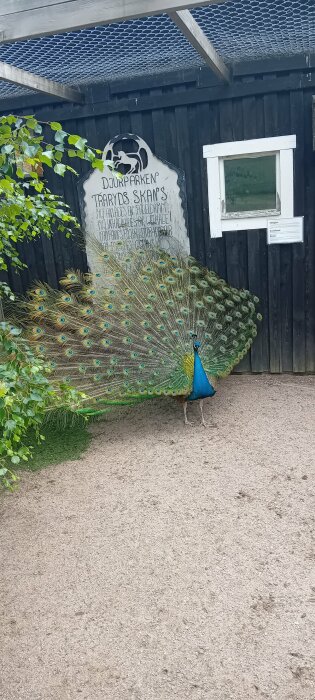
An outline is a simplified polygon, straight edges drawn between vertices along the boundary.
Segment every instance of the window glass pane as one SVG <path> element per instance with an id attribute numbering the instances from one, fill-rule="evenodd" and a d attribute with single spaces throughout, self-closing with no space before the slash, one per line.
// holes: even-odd
<path id="1" fill-rule="evenodd" d="M 267 155 L 269 156 L 250 157 L 231 159 L 224 159 L 225 193 L 226 213 L 262 210 L 274 210 L 277 208 L 276 191 L 276 155 Z"/>

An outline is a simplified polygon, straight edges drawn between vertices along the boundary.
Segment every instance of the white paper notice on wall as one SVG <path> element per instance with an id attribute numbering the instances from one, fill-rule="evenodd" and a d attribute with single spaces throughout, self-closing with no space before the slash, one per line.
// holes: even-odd
<path id="1" fill-rule="evenodd" d="M 269 219 L 267 223 L 267 241 L 268 245 L 273 244 L 303 243 L 304 227 L 304 217 L 295 217 L 291 218 L 277 218 Z"/>

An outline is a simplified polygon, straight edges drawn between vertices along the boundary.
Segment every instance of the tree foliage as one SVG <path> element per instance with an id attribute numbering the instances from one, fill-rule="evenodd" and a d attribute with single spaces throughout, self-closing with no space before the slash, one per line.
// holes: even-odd
<path id="1" fill-rule="evenodd" d="M 78 135 L 66 133 L 59 122 L 41 122 L 31 115 L 22 117 L 10 115 L 0 117 L 0 270 L 7 270 L 8 262 L 16 268 L 24 267 L 20 258 L 16 246 L 23 241 L 29 241 L 43 234 L 51 237 L 53 230 L 64 232 L 66 236 L 70 236 L 72 231 L 79 227 L 79 222 L 71 213 L 66 203 L 50 191 L 43 176 L 47 168 L 53 169 L 56 174 L 62 177 L 68 172 L 78 174 L 68 161 L 77 158 L 88 161 L 92 167 L 103 171 L 104 161 L 101 156 L 102 152 L 89 146 L 86 139 Z M 111 162 L 106 162 L 111 167 Z"/>
<path id="2" fill-rule="evenodd" d="M 8 464 L 17 465 L 22 461 L 27 461 L 32 453 L 32 446 L 28 438 L 28 433 L 32 429 L 32 440 L 42 441 L 44 437 L 41 432 L 41 425 L 46 411 L 58 408 L 73 410 L 80 405 L 83 398 L 82 394 L 66 384 L 59 385 L 57 392 L 49 380 L 49 371 L 42 359 L 34 355 L 21 335 L 21 330 L 6 323 L 0 323 L 0 485 L 11 489 L 18 478 Z"/>
<path id="3" fill-rule="evenodd" d="M 62 232 L 68 237 L 80 224 L 65 202 L 50 191 L 45 180 L 45 171 L 51 169 L 62 178 L 67 172 L 77 175 L 76 170 L 69 164 L 75 157 L 89 162 L 91 166 L 102 171 L 105 163 L 100 150 L 89 147 L 87 140 L 78 135 L 66 133 L 59 122 L 41 122 L 31 115 L 22 117 L 9 115 L 0 118 L 0 270 L 7 270 L 9 264 L 16 268 L 22 268 L 24 264 L 19 255 L 17 245 L 24 241 L 31 241 L 41 235 L 51 236 L 53 232 Z M 20 334 L 20 330 L 5 323 L 0 323 L 0 484 L 11 489 L 18 478 L 10 466 L 29 459 L 32 449 L 28 435 L 29 429 L 37 441 L 43 439 L 40 428 L 45 412 L 49 408 L 75 409 L 84 396 L 68 386 L 53 387 L 49 381 L 49 372 L 43 361 L 34 355 Z M 0 319 L 1 315 L 1 296 L 7 296 L 12 300 L 14 296 L 7 284 L 0 282 Z"/>

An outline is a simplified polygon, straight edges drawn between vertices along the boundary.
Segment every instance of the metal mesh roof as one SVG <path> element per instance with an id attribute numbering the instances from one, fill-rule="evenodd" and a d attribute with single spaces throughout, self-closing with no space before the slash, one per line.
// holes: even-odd
<path id="1" fill-rule="evenodd" d="M 0 45 L 0 59 L 15 66 L 67 84 L 80 85 L 109 81 L 119 78 L 130 77 L 204 65 L 203 60 L 166 14 L 62 34 L 8 44 Z M 315 0 L 227 0 L 225 3 L 192 10 L 193 15 L 224 60 L 230 64 L 267 57 L 285 56 L 315 52 Z M 0 97 L 16 96 L 32 92 L 2 81 L 0 85 Z"/>

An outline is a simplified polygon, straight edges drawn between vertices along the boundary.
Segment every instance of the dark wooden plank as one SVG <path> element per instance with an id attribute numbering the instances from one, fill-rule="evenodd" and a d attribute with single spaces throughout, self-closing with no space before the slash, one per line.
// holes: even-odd
<path id="1" fill-rule="evenodd" d="M 269 332 L 270 354 L 270 371 L 273 373 L 281 372 L 282 367 L 281 364 L 281 324 L 280 309 L 281 301 L 280 278 L 280 254 L 279 245 L 269 245 L 267 250 L 268 260 L 268 275 L 269 297 Z M 265 137 L 272 137 L 279 134 L 278 119 L 277 98 L 272 95 L 265 95 L 264 101 Z"/>
<path id="2" fill-rule="evenodd" d="M 292 248 L 293 264 L 293 275 L 292 279 L 293 289 L 293 372 L 305 372 L 305 317 L 306 313 L 305 294 L 305 244 L 293 244 Z M 292 133 L 295 133 L 297 138 L 297 146 L 294 158 L 294 205 L 295 215 L 304 215 L 304 170 L 305 166 L 304 155 L 304 102 L 303 91 L 291 93 L 290 97 L 291 111 L 291 123 Z"/>
<path id="3" fill-rule="evenodd" d="M 143 122 L 142 113 L 140 112 L 135 112 L 137 113 L 133 113 L 130 115 L 131 131 L 132 133 L 141 137 L 144 138 L 143 133 Z M 140 97 L 140 92 L 134 95 L 136 99 L 137 98 Z"/>
<path id="4" fill-rule="evenodd" d="M 160 103 L 164 100 L 165 103 L 165 96 L 161 88 L 150 90 L 150 96 L 143 99 L 153 100 L 156 106 L 152 113 L 152 120 L 154 140 L 154 146 L 155 154 L 160 158 L 167 161 L 167 150 L 165 134 L 167 128 L 167 124 L 165 117 L 164 110 L 159 107 Z"/>
<path id="5" fill-rule="evenodd" d="M 267 257 L 266 234 L 265 230 L 252 230 L 247 232 L 248 240 L 248 287 L 253 294 L 257 295 L 260 301 L 258 309 L 262 316 L 262 321 L 258 325 L 258 334 L 251 348 L 251 371 L 257 373 L 269 371 L 269 331 L 268 308 L 268 272 Z"/>
<path id="6" fill-rule="evenodd" d="M 185 179 L 187 200 L 188 228 L 191 250 L 192 254 L 195 254 L 195 244 L 194 240 L 195 222 L 194 192 L 193 181 L 193 175 L 191 167 L 190 154 L 190 138 L 188 118 L 188 110 L 186 106 L 175 107 L 174 114 L 176 128 L 178 151 L 178 166 L 185 172 Z"/>
<path id="7" fill-rule="evenodd" d="M 206 264 L 218 274 L 222 277 L 226 278 L 225 238 L 210 238 L 209 208 L 208 193 L 207 164 L 206 159 L 202 158 L 202 174 L 203 212 L 205 236 L 205 242 Z M 220 142 L 220 124 L 219 103 L 210 103 L 207 105 L 208 113 L 208 120 L 204 122 L 202 126 L 204 135 L 203 138 L 203 145 L 218 143 Z"/>
<path id="8" fill-rule="evenodd" d="M 312 151 L 312 130 L 311 121 L 309 117 L 311 108 L 312 96 L 309 92 L 304 92 L 304 134 L 305 150 L 304 154 L 305 188 L 305 200 L 304 204 L 305 218 L 304 222 L 305 226 L 305 275 L 306 293 L 305 297 L 306 303 L 306 324 L 305 328 L 306 336 L 306 372 L 315 372 L 315 234 L 315 178 L 314 155 Z"/>
<path id="9" fill-rule="evenodd" d="M 225 234 L 227 270 L 229 280 L 231 285 L 240 288 L 248 288 L 248 255 L 247 236 L 246 232 L 239 231 L 234 231 L 229 234 Z M 247 121 L 253 118 L 253 125 L 255 126 L 254 115 L 247 114 L 243 107 L 243 100 L 233 100 L 231 104 L 232 127 L 230 135 L 232 140 L 238 141 L 248 137 L 246 134 L 246 127 Z M 250 371 L 251 367 L 250 353 L 248 353 L 239 364 L 235 371 L 240 373 Z"/>
<path id="10" fill-rule="evenodd" d="M 303 76 L 292 74 L 293 75 L 270 79 L 269 75 L 265 81 L 257 80 L 245 85 L 239 82 L 235 82 L 228 86 L 223 85 L 219 87 L 190 89 L 183 93 L 168 92 L 161 94 L 158 101 L 156 99 L 157 95 L 155 90 L 150 91 L 151 94 L 136 98 L 112 100 L 91 105 L 74 105 L 70 108 L 66 105 L 56 109 L 56 119 L 61 121 L 73 118 L 78 119 L 105 114 L 110 114 L 159 109 L 159 110 L 184 104 L 190 105 L 213 101 L 227 101 L 245 96 L 272 94 L 282 91 L 292 91 L 304 88 L 311 88 L 315 86 L 315 75 Z M 51 117 L 51 108 L 41 110 L 43 119 L 48 121 Z"/>
<path id="11" fill-rule="evenodd" d="M 196 164 L 199 170 L 200 186 L 200 226 L 199 257 L 205 265 L 214 269 L 216 268 L 215 262 L 211 257 L 212 250 L 211 245 L 209 215 L 208 189 L 207 174 L 207 166 L 206 159 L 203 158 L 203 146 L 212 142 L 213 116 L 211 105 L 207 104 L 198 105 L 198 110 L 196 115 L 196 119 L 198 123 L 198 129 L 195 129 L 196 135 L 196 145 L 192 144 L 192 148 L 197 150 L 198 154 L 198 158 Z M 217 130 L 218 128 L 218 119 L 217 121 Z"/>
<path id="12" fill-rule="evenodd" d="M 86 99 L 92 103 L 108 101 L 103 98 L 105 93 L 112 95 L 128 93 L 168 85 L 178 85 L 185 83 L 191 87 L 196 83 L 200 86 L 212 84 L 219 84 L 212 72 L 205 68 L 193 68 L 146 76 L 136 76 L 132 78 L 114 80 L 109 83 L 105 82 L 101 85 L 90 85 L 86 91 Z M 249 75 L 260 75 L 270 73 L 275 73 L 299 71 L 305 69 L 305 73 L 311 72 L 315 67 L 315 60 L 313 55 L 306 55 L 241 62 L 234 66 L 233 73 L 234 78 Z M 4 98 L 0 99 L 0 110 L 4 112 L 11 112 L 20 113 L 22 109 L 30 110 L 46 106 L 66 106 L 63 100 L 33 93 L 28 95 Z"/>
<path id="13" fill-rule="evenodd" d="M 135 91 L 148 90 L 168 85 L 172 86 L 183 85 L 181 84 L 191 85 L 195 84 L 199 79 L 201 74 L 206 71 L 208 72 L 207 69 L 191 68 L 193 69 L 183 69 L 167 73 L 134 77 L 134 78 L 121 79 L 115 80 L 110 83 L 110 91 L 111 95 L 115 95 L 119 93 L 129 93 Z"/>
<path id="14" fill-rule="evenodd" d="M 281 366 L 283 372 L 292 372 L 293 368 L 293 322 L 292 311 L 293 307 L 292 290 L 292 244 L 278 246 L 280 249 L 280 312 L 281 334 Z M 284 135 L 292 133 L 291 122 L 290 97 L 289 93 L 281 93 L 278 97 L 278 120 L 281 125 L 281 131 Z"/>
<path id="15" fill-rule="evenodd" d="M 249 230 L 246 235 L 247 243 L 247 285 L 251 292 L 255 294 L 260 298 L 261 310 L 264 305 L 264 322 L 260 325 L 258 336 L 250 351 L 250 366 L 253 372 L 261 372 L 269 368 L 268 333 L 268 325 L 266 317 L 266 310 L 264 302 L 264 297 L 266 297 L 266 286 L 263 284 L 262 267 L 266 275 L 266 250 L 263 256 L 263 250 L 266 245 L 266 236 L 257 230 Z M 241 100 L 241 106 L 243 122 L 243 138 L 247 140 L 264 136 L 264 122 L 260 114 L 257 110 L 257 97 L 246 97 Z M 247 84 L 255 78 L 251 77 L 242 82 Z M 263 342 L 267 332 L 267 342 Z"/>
<path id="16" fill-rule="evenodd" d="M 59 282 L 55 264 L 54 251 L 51 238 L 47 238 L 46 236 L 42 236 L 42 244 L 44 261 L 45 275 L 44 279 L 54 288 L 58 288 L 58 282 Z"/>
<path id="17" fill-rule="evenodd" d="M 233 76 L 260 75 L 270 73 L 274 74 L 276 73 L 297 71 L 301 72 L 303 69 L 308 70 L 315 67 L 315 56 L 311 54 L 303 54 L 305 55 L 278 57 L 280 58 L 266 58 L 254 61 L 243 61 L 236 64 L 233 70 Z"/>
<path id="18" fill-rule="evenodd" d="M 190 150 L 190 166 L 192 182 L 194 214 L 194 228 L 190 231 L 191 239 L 192 253 L 200 262 L 205 263 L 203 215 L 202 188 L 200 162 L 203 156 L 202 151 L 202 146 L 200 139 L 199 129 L 196 129 L 196 123 L 200 124 L 202 116 L 196 107 L 188 107 L 187 115 L 188 119 L 189 142 Z"/>
<path id="19" fill-rule="evenodd" d="M 73 268 L 86 272 L 87 266 L 84 246 L 83 231 L 74 231 L 70 239 L 64 239 L 60 238 L 56 241 L 56 236 L 54 236 L 53 243 L 56 254 L 56 266 L 59 279 L 60 278 L 61 260 L 62 255 L 64 270 Z M 53 191 L 58 191 L 68 204 L 72 213 L 80 220 L 80 210 L 78 198 L 78 182 L 80 174 L 82 174 L 82 161 L 79 159 L 69 160 L 71 166 L 75 168 L 78 173 L 78 177 L 67 173 L 64 178 L 54 179 Z M 74 120 L 67 122 L 67 127 L 70 133 L 77 133 L 86 138 L 90 138 L 85 129 L 86 122 L 80 122 L 79 124 Z M 95 137 L 93 120 L 91 121 L 92 137 Z M 84 163 L 85 169 L 88 169 L 88 164 Z"/>

